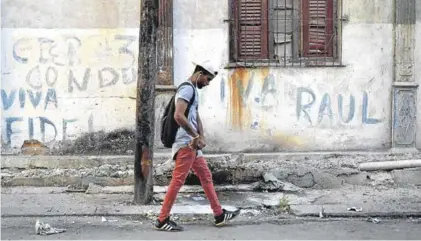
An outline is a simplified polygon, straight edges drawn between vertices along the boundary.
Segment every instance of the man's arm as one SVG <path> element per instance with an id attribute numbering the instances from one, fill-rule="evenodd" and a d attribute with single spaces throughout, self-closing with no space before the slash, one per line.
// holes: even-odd
<path id="1" fill-rule="evenodd" d="M 204 137 L 204 133 L 203 126 L 202 122 L 200 118 L 199 112 L 197 112 L 197 116 L 198 130 L 198 134 L 202 137 Z"/>
<path id="2" fill-rule="evenodd" d="M 183 128 L 190 136 L 194 138 L 198 136 L 199 134 L 194 131 L 188 120 L 184 115 L 186 110 L 188 106 L 188 104 L 185 100 L 181 99 L 178 99 L 176 102 L 176 107 L 175 111 L 174 116 L 175 121 L 179 124 L 179 126 Z"/>
<path id="3" fill-rule="evenodd" d="M 200 136 L 198 142 L 198 148 L 201 149 L 206 147 L 206 143 L 204 135 L 203 125 L 199 115 L 199 113 L 197 113 L 197 119 L 198 127 L 198 131 Z"/>

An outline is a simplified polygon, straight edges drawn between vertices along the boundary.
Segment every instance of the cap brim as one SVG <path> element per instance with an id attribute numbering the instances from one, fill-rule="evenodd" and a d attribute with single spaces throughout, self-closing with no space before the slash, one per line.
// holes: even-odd
<path id="1" fill-rule="evenodd" d="M 207 72 L 213 76 L 213 78 L 217 76 L 216 75 L 218 74 L 218 71 L 211 71 L 205 67 L 200 64 L 196 63 L 197 62 L 192 61 L 192 64 L 196 66 L 199 66 L 206 70 Z"/>

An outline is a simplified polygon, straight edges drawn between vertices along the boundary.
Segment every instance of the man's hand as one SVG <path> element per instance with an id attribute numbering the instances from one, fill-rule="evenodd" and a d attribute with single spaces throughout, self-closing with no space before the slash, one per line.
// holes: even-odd
<path id="1" fill-rule="evenodd" d="M 192 149 L 196 150 L 203 149 L 206 145 L 205 140 L 203 136 L 200 136 L 200 137 L 192 139 L 193 140 L 189 143 L 189 147 Z"/>
<path id="2" fill-rule="evenodd" d="M 206 147 L 206 142 L 204 136 L 200 136 L 198 140 L 198 149 L 202 149 Z"/>
<path id="3" fill-rule="evenodd" d="M 194 150 L 198 149 L 199 141 L 199 137 L 200 139 L 199 135 L 198 137 L 192 139 L 189 144 L 189 147 Z"/>

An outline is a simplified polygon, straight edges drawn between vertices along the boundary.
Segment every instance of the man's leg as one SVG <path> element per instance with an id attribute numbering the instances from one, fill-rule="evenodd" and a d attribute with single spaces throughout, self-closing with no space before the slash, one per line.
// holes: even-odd
<path id="1" fill-rule="evenodd" d="M 197 157 L 192 166 L 193 171 L 200 180 L 203 189 L 209 201 L 214 214 L 214 216 L 218 216 L 222 214 L 223 212 L 213 184 L 213 181 L 211 172 L 208 167 L 206 160 L 202 157 Z"/>
<path id="2" fill-rule="evenodd" d="M 180 149 L 177 155 L 171 181 L 168 187 L 168 190 L 165 197 L 158 220 L 160 222 L 155 224 L 156 228 L 166 231 L 173 231 L 178 227 L 174 222 L 170 222 L 167 218 L 170 216 L 170 212 L 173 205 L 180 189 L 183 185 L 185 181 L 193 163 L 196 157 L 196 153 L 187 147 Z"/>
<path id="3" fill-rule="evenodd" d="M 207 197 L 209 201 L 214 214 L 215 220 L 215 226 L 222 226 L 228 221 L 233 219 L 239 215 L 240 210 L 233 211 L 229 211 L 222 209 L 213 184 L 212 175 L 208 167 L 206 160 L 202 157 L 197 157 L 193 164 L 192 168 L 195 173 L 199 178 L 202 186 Z"/>

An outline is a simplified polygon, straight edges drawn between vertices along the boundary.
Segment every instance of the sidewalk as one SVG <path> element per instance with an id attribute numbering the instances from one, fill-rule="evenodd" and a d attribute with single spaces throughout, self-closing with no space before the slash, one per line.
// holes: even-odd
<path id="1" fill-rule="evenodd" d="M 247 186 L 243 185 L 241 190 L 234 190 L 235 188 L 218 187 L 219 190 L 226 190 L 218 192 L 222 205 L 229 210 L 235 207 L 243 208 L 242 214 L 249 217 L 254 216 L 262 217 L 267 216 L 289 217 L 289 215 L 303 217 L 319 217 L 322 210 L 323 217 L 404 217 L 408 216 L 421 217 L 421 187 L 391 188 L 390 189 L 347 185 L 340 189 L 321 190 L 307 189 L 288 194 L 276 192 L 272 193 L 253 192 L 247 191 Z M 24 187 L 2 188 L 1 201 L 1 209 L 2 217 L 34 217 L 57 216 L 137 216 L 142 215 L 153 218 L 158 214 L 161 202 L 164 196 L 165 188 L 154 188 L 158 191 L 154 196 L 156 201 L 154 205 L 141 206 L 131 204 L 133 196 L 131 193 L 132 187 L 122 187 L 104 188 L 93 194 L 66 192 L 66 188 L 39 187 Z M 195 187 L 185 187 L 179 196 L 171 214 L 177 216 L 198 217 L 211 217 L 211 210 L 203 193 L 195 192 L 201 188 Z M 355 207 L 357 211 L 350 211 L 346 209 Z M 289 214 L 281 211 L 283 210 L 289 210 Z"/>

